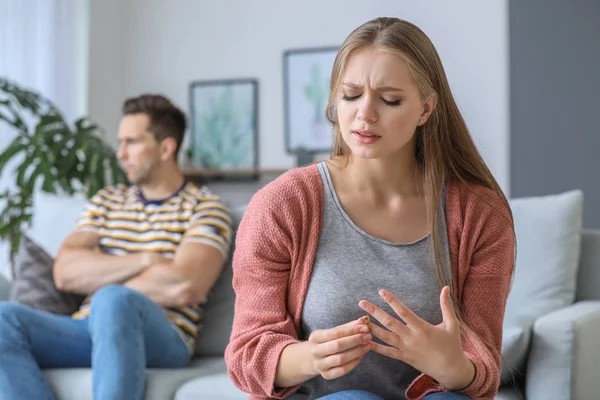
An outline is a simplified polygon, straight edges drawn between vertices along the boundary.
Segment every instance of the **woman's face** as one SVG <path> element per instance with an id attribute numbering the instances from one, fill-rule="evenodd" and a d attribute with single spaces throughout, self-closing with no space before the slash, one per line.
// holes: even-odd
<path id="1" fill-rule="evenodd" d="M 415 156 L 413 140 L 417 126 L 423 124 L 430 113 L 431 105 L 421 99 L 419 90 L 405 61 L 395 54 L 368 47 L 355 51 L 348 60 L 336 98 L 337 117 L 343 139 L 355 157 L 370 159 L 381 158 L 403 154 Z"/>

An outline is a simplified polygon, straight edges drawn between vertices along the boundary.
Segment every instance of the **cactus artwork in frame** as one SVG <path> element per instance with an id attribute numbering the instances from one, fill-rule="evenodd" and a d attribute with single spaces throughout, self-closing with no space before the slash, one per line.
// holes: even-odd
<path id="1" fill-rule="evenodd" d="M 284 53 L 285 123 L 285 139 L 287 153 L 294 154 L 299 152 L 316 153 L 326 153 L 330 151 L 332 140 L 332 129 L 324 115 L 330 91 L 329 83 L 333 65 L 338 49 L 337 47 L 325 47 L 323 48 L 313 48 L 289 50 Z"/>
<path id="2" fill-rule="evenodd" d="M 231 80 L 193 81 L 190 85 L 190 113 L 191 145 L 187 152 L 188 162 L 195 168 L 211 171 L 206 176 L 216 179 L 236 180 L 257 179 L 258 155 L 258 123 L 257 119 L 258 105 L 258 82 L 254 79 L 233 79 Z"/>

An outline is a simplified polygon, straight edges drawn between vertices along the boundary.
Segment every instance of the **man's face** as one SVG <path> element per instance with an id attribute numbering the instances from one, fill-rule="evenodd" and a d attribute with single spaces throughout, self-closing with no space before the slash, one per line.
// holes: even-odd
<path id="1" fill-rule="evenodd" d="M 118 136 L 119 146 L 117 156 L 130 182 L 136 185 L 147 183 L 150 179 L 152 170 L 161 162 L 160 155 L 160 146 L 153 135 L 148 129 L 150 121 L 148 116 L 142 113 L 127 115 L 122 118 L 119 125 Z"/>

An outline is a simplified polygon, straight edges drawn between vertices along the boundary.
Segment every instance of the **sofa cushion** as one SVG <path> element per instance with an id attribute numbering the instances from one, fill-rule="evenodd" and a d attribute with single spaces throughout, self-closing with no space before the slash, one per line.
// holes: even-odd
<path id="1" fill-rule="evenodd" d="M 514 216 L 517 246 L 517 259 L 514 279 L 508 298 L 504 323 L 504 333 L 502 353 L 503 362 L 502 379 L 505 382 L 511 381 L 516 371 L 523 374 L 533 326 L 536 319 L 550 312 L 571 304 L 575 296 L 577 273 L 580 252 L 583 206 L 583 193 L 577 190 L 555 195 L 515 199 L 509 201 Z"/>
<path id="2" fill-rule="evenodd" d="M 224 352 L 229 340 L 233 322 L 233 314 L 235 299 L 235 295 L 232 286 L 232 279 L 233 275 L 231 262 L 227 262 L 221 274 L 209 296 L 203 312 L 202 327 L 197 337 L 195 355 L 201 357 L 223 356 Z"/>
<path id="3" fill-rule="evenodd" d="M 34 196 L 35 208 L 31 226 L 27 231 L 27 235 L 37 244 L 48 253 L 51 257 L 55 258 L 59 248 L 65 239 L 73 230 L 84 208 L 87 201 L 84 196 L 77 194 L 72 196 L 64 195 L 55 195 L 37 191 Z"/>
<path id="4" fill-rule="evenodd" d="M 177 389 L 186 382 L 205 375 L 211 375 L 226 374 L 226 367 L 223 357 L 195 360 L 189 368 L 175 369 L 146 369 L 146 393 L 145 400 L 158 400 L 173 399 Z M 57 400 L 93 400 L 92 385 L 92 370 L 85 368 L 74 368 L 72 369 L 51 369 L 43 370 L 43 376 L 49 384 Z"/>
<path id="5" fill-rule="evenodd" d="M 233 317 L 235 301 L 235 294 L 232 285 L 233 274 L 232 265 L 232 261 L 235 245 L 232 245 L 229 258 L 225 264 L 221 275 L 215 284 L 207 300 L 202 321 L 202 327 L 197 339 L 195 356 L 200 357 L 223 356 L 226 347 L 229 341 L 233 322 Z M 234 235 L 245 211 L 246 205 L 232 210 L 231 209 L 234 225 Z"/>
<path id="6" fill-rule="evenodd" d="M 3 275 L 4 274 L 0 274 L 0 301 L 5 301 L 9 299 L 9 296 L 11 284 L 8 277 Z"/>
<path id="7" fill-rule="evenodd" d="M 206 375 L 188 382 L 181 387 L 177 392 L 174 400 L 187 400 L 208 399 L 231 400 L 246 400 L 250 396 L 236 387 L 231 381 L 227 373 L 213 375 Z"/>
<path id="8" fill-rule="evenodd" d="M 52 275 L 54 259 L 24 234 L 21 240 L 20 246 L 14 260 L 13 273 L 13 282 L 11 286 L 9 300 L 29 306 L 36 309 L 58 314 L 72 314 L 77 310 L 83 300 L 83 296 L 62 292 L 56 288 Z"/>
<path id="9" fill-rule="evenodd" d="M 508 387 L 501 387 L 494 399 L 495 400 L 522 400 L 525 398 L 524 397 L 518 390 L 511 386 L 506 386 Z"/>
<path id="10" fill-rule="evenodd" d="M 8 240 L 0 240 L 0 275 L 5 278 L 11 280 L 11 274 L 10 251 L 10 246 Z"/>
<path id="11" fill-rule="evenodd" d="M 504 323 L 502 347 L 502 379 L 504 383 L 514 383 L 516 378 L 521 378 L 523 370 L 516 367 L 514 362 L 518 362 L 527 354 L 531 336 L 531 324 L 528 318 L 523 320 L 506 322 Z"/>

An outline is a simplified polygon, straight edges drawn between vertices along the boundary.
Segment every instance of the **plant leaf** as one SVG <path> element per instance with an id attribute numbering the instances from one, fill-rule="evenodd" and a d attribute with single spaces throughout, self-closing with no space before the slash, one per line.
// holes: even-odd
<path id="1" fill-rule="evenodd" d="M 16 183 L 19 188 L 27 187 L 25 177 L 28 170 L 32 165 L 34 163 L 35 159 L 31 157 L 26 157 L 22 164 L 17 167 L 17 174 Z"/>
<path id="2" fill-rule="evenodd" d="M 35 183 L 38 178 L 44 173 L 44 164 L 41 162 L 36 165 L 36 166 L 34 170 L 31 174 L 27 179 L 27 181 L 24 186 L 26 187 L 29 192 L 34 192 L 35 188 Z"/>
<path id="3" fill-rule="evenodd" d="M 16 137 L 7 147 L 0 155 L 0 174 L 2 173 L 7 163 L 16 155 L 20 152 L 25 150 L 27 147 L 22 141 L 21 137 Z"/>

